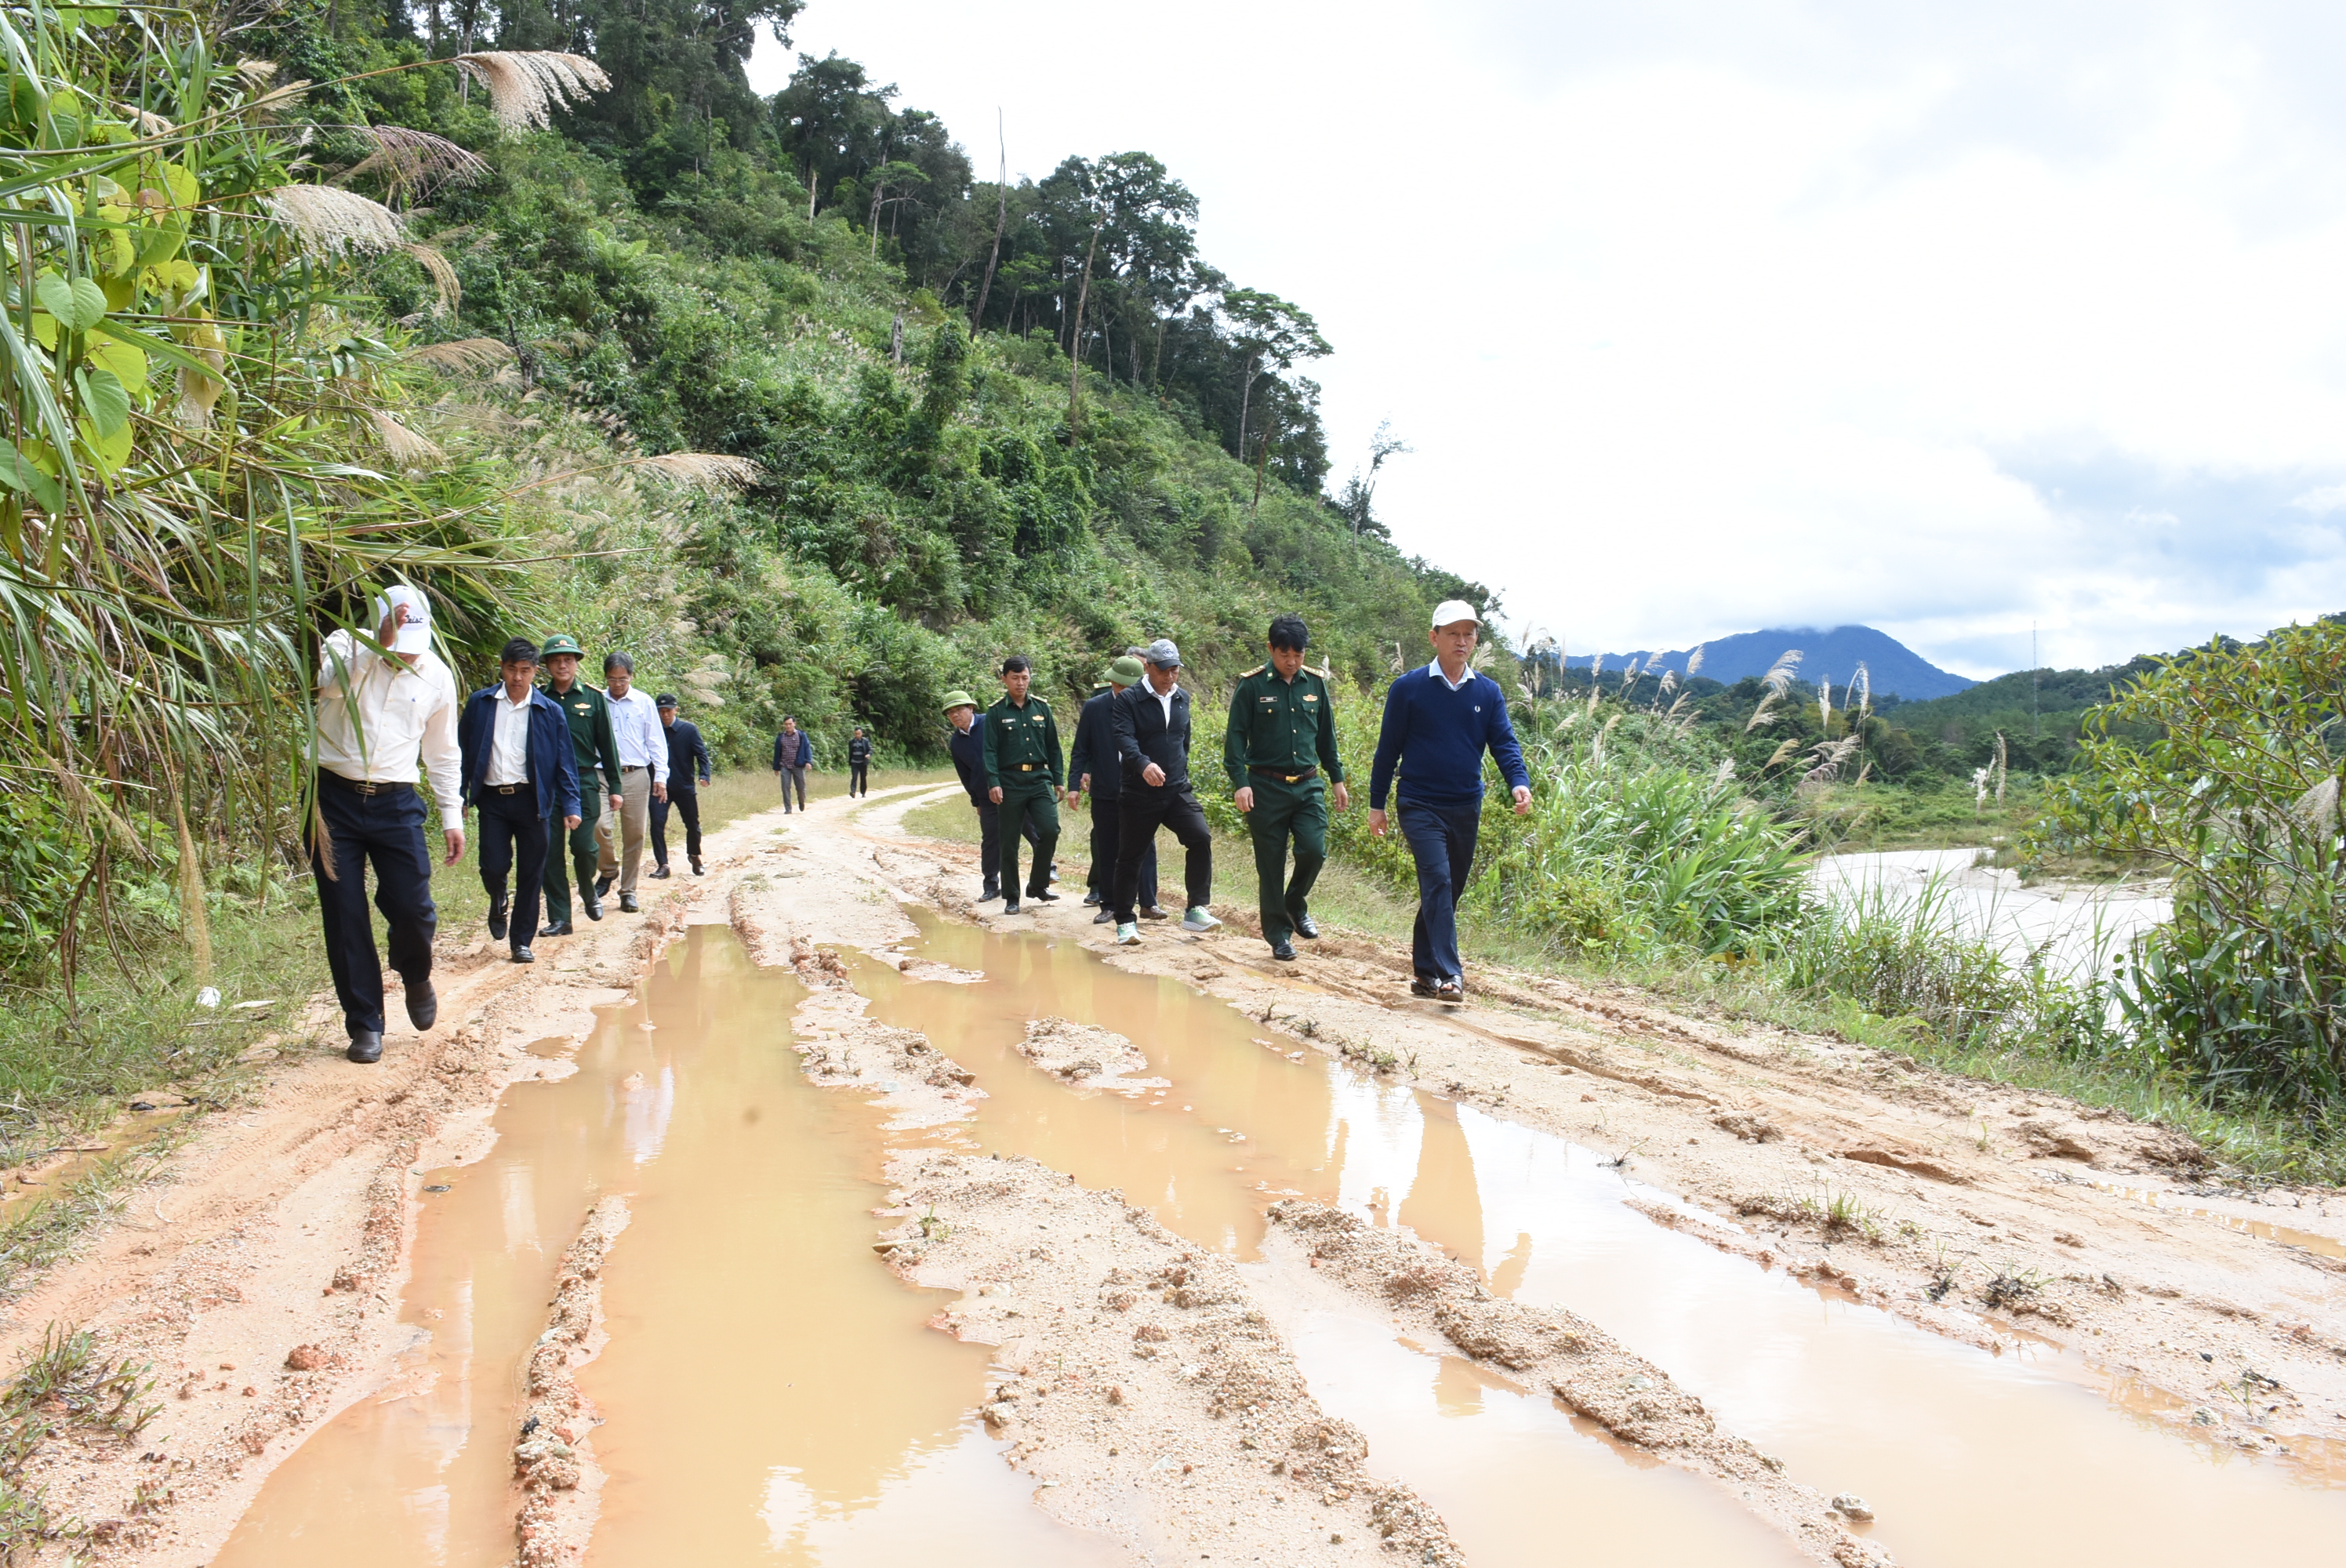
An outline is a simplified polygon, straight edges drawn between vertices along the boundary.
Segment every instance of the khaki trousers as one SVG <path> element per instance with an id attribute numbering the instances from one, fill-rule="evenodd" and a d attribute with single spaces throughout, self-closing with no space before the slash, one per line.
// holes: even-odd
<path id="1" fill-rule="evenodd" d="M 597 824 L 598 874 L 602 877 L 617 876 L 619 891 L 629 895 L 637 891 L 640 867 L 648 837 L 652 777 L 649 769 L 623 769 L 621 792 L 623 807 L 617 814 L 609 810 L 607 798 L 604 811 Z"/>

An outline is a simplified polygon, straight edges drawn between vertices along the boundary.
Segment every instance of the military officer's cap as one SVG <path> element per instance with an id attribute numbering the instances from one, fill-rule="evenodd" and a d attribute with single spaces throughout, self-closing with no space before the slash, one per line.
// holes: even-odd
<path id="1" fill-rule="evenodd" d="M 567 654 L 583 657 L 583 650 L 576 638 L 567 634 L 557 633 L 547 637 L 541 647 L 542 656 L 549 657 L 557 654 Z"/>

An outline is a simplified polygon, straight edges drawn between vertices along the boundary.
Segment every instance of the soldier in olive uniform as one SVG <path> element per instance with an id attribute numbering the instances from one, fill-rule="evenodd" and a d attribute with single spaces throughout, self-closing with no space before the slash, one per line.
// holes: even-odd
<path id="1" fill-rule="evenodd" d="M 619 789 L 622 776 L 607 701 L 604 694 L 576 677 L 582 651 L 575 637 L 560 633 L 546 639 L 541 654 L 548 677 L 547 695 L 564 709 L 573 743 L 583 805 L 580 824 L 568 831 L 570 861 L 578 883 L 580 901 L 589 920 L 602 919 L 602 904 L 595 887 L 598 855 L 595 829 L 606 799 L 617 812 L 622 804 Z M 571 904 L 560 836 L 564 830 L 558 819 L 549 819 L 549 848 L 542 881 L 547 921 L 540 936 L 567 935 L 572 932 Z"/>
<path id="2" fill-rule="evenodd" d="M 1032 667 L 1024 656 L 1012 656 L 1003 663 L 1002 679 L 1006 694 L 986 710 L 982 762 L 990 799 L 1001 808 L 999 877 L 1007 915 L 1020 912 L 1017 860 L 1023 825 L 1031 819 L 1039 830 L 1026 896 L 1039 901 L 1055 901 L 1059 896 L 1049 890 L 1049 874 L 1060 830 L 1056 802 L 1063 786 L 1063 751 L 1048 701 L 1031 694 Z"/>
<path id="3" fill-rule="evenodd" d="M 1268 628 L 1270 662 L 1242 676 L 1234 690 L 1226 737 L 1225 759 L 1238 809 L 1246 815 L 1255 850 L 1262 933 L 1277 960 L 1294 961 L 1293 934 L 1313 940 L 1319 933 L 1308 912 L 1308 896 L 1326 859 L 1325 784 L 1332 784 L 1336 809 L 1349 809 L 1349 798 L 1337 748 L 1328 671 L 1303 665 L 1309 629 L 1298 616 L 1278 616 Z M 1288 844 L 1293 840 L 1294 874 L 1287 880 Z"/>

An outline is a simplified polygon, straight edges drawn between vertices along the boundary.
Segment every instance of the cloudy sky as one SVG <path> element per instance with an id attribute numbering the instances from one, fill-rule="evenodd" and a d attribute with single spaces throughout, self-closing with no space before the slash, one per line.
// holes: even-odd
<path id="1" fill-rule="evenodd" d="M 1069 152 L 1153 151 L 1200 196 L 1202 252 L 1237 280 L 1312 310 L 1338 353 L 1317 367 L 1340 482 L 1384 418 L 1416 449 L 1389 464 L 1377 500 L 1400 545 L 1498 588 L 1515 630 L 1558 634 L 1574 652 L 1674 647 L 1742 629 L 1871 623 L 1966 675 L 2025 667 L 2035 623 L 2049 666 L 2093 665 L 2346 608 L 2346 23 L 2337 5 L 1738 0 L 1193 4 L 1179 10 L 1006 0 L 814 0 L 793 30 L 796 49 L 850 55 L 944 120 L 989 173 L 1000 109 L 1013 172 L 1040 177 Z M 752 76 L 770 91 L 791 65 L 767 39 Z"/>

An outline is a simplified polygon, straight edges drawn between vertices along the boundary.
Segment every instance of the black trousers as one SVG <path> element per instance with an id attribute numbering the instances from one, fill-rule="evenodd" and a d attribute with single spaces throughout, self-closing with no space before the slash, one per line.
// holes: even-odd
<path id="1" fill-rule="evenodd" d="M 685 824 L 685 850 L 688 859 L 699 860 L 701 850 L 701 831 L 696 788 L 678 789 L 671 781 L 666 801 L 656 798 L 650 802 L 650 838 L 656 863 L 664 868 L 668 864 L 668 856 L 665 834 L 667 820 L 672 808 Z"/>
<path id="2" fill-rule="evenodd" d="M 480 840 L 476 850 L 482 882 L 492 901 L 506 893 L 509 871 L 514 874 L 508 943 L 514 947 L 529 946 L 537 932 L 545 870 L 549 852 L 549 836 L 538 813 L 536 785 L 525 783 L 510 795 L 501 794 L 497 786 L 479 785 L 476 801 Z"/>
<path id="3" fill-rule="evenodd" d="M 1105 797 L 1096 794 L 1090 796 L 1092 820 L 1089 844 L 1091 860 L 1086 889 L 1098 894 L 1101 903 L 1113 907 L 1116 869 L 1120 843 L 1119 797 Z M 1153 835 L 1140 867 L 1137 902 L 1144 907 L 1155 907 L 1158 901 L 1158 870 Z"/>
<path id="4" fill-rule="evenodd" d="M 1128 785 L 1118 799 L 1119 838 L 1113 913 L 1117 923 L 1134 923 L 1143 858 L 1151 851 L 1158 826 L 1169 828 L 1185 850 L 1185 879 L 1188 907 L 1203 907 L 1211 901 L 1211 834 L 1200 804 L 1189 789 L 1135 787 Z"/>
<path id="5" fill-rule="evenodd" d="M 991 800 L 978 799 L 973 801 L 980 820 L 984 891 L 987 897 L 994 896 L 999 887 L 999 830 L 1001 808 Z M 1040 852 L 1043 847 L 1040 826 L 1030 817 L 1022 821 L 1022 837 Z"/>
<path id="6" fill-rule="evenodd" d="M 388 962 L 411 987 L 429 980 L 437 910 L 429 892 L 433 860 L 424 836 L 425 803 L 413 787 L 382 787 L 371 797 L 337 774 L 321 770 L 318 796 L 323 839 L 331 848 L 336 875 L 329 878 L 320 844 L 312 840 L 312 860 L 330 970 L 349 1032 L 382 1030 L 384 1023 L 382 977 L 365 889 L 365 871 L 372 864 L 378 885 L 374 902 L 388 924 Z"/>
<path id="7" fill-rule="evenodd" d="M 869 766 L 868 761 L 851 762 L 851 788 L 849 792 L 851 796 L 868 795 L 869 789 L 868 779 Z"/>

